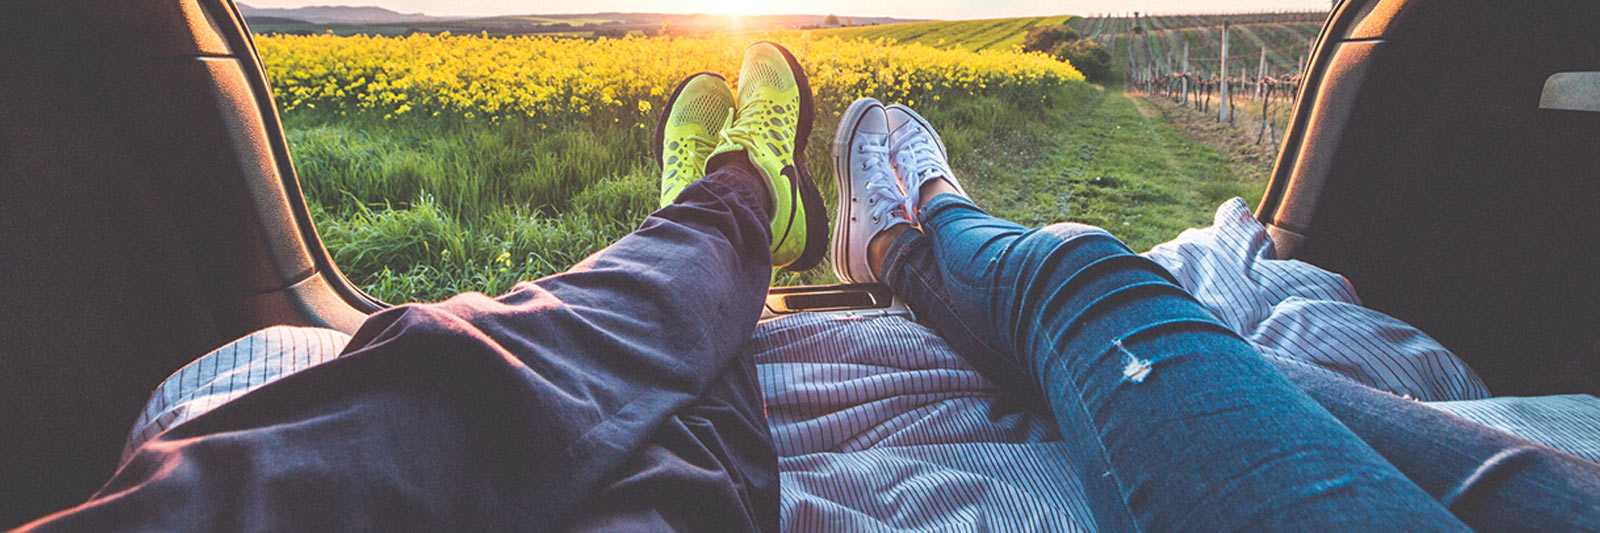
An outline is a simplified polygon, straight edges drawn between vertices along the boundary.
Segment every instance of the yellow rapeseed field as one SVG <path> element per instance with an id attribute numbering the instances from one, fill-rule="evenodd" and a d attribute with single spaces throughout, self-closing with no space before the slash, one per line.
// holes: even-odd
<path id="1" fill-rule="evenodd" d="M 285 111 L 317 109 L 341 113 L 369 113 L 385 117 L 416 115 L 488 119 L 521 117 L 546 126 L 571 121 L 649 124 L 676 83 L 691 73 L 707 70 L 721 72 L 735 82 L 743 51 L 753 40 L 772 39 L 790 48 L 806 69 L 821 107 L 837 110 L 862 95 L 911 104 L 967 95 L 996 96 L 1019 104 L 1046 103 L 1057 88 L 1084 78 L 1074 67 L 1043 55 L 1008 51 L 941 50 L 921 45 L 837 39 L 790 32 L 777 34 L 582 40 L 544 37 L 499 37 L 419 34 L 404 37 L 262 36 L 256 40 L 280 107 Z"/>

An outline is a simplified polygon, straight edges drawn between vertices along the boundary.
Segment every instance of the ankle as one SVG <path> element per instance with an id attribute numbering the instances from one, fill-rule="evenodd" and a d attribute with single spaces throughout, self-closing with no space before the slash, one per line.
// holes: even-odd
<path id="1" fill-rule="evenodd" d="M 873 236 L 868 242 L 867 253 L 868 267 L 880 282 L 885 279 L 882 264 L 892 243 L 904 232 L 912 228 L 909 224 L 897 224 Z"/>
<path id="2" fill-rule="evenodd" d="M 952 194 L 961 195 L 960 191 L 954 187 L 950 181 L 944 178 L 933 178 L 923 183 L 920 188 L 917 204 L 917 209 L 919 213 L 925 205 L 935 197 L 941 194 Z"/>
<path id="3" fill-rule="evenodd" d="M 770 218 L 775 211 L 775 201 L 766 180 L 750 160 L 744 149 L 715 154 L 707 160 L 705 177 L 723 181 L 732 186 L 750 189 L 758 201 L 761 212 Z"/>

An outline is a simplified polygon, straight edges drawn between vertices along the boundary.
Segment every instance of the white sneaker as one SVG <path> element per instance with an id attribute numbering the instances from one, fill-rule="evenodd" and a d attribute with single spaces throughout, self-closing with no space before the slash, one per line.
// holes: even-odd
<path id="1" fill-rule="evenodd" d="M 879 281 L 869 264 L 867 257 L 868 244 L 874 236 L 896 225 L 912 223 L 905 206 L 905 195 L 894 174 L 890 159 L 888 117 L 881 102 L 870 98 L 863 98 L 854 102 L 844 114 L 834 140 L 832 153 L 838 191 L 838 210 L 832 235 L 833 270 L 841 280 L 858 283 L 871 283 Z"/>
<path id="2" fill-rule="evenodd" d="M 890 156 L 896 174 L 904 187 L 906 213 L 913 214 L 917 212 L 916 205 L 920 199 L 922 186 L 930 180 L 943 179 L 949 183 L 963 196 L 969 196 L 956 179 L 948 164 L 946 147 L 939 136 L 924 118 L 908 107 L 897 104 L 887 107 L 885 111 L 889 127 Z"/>

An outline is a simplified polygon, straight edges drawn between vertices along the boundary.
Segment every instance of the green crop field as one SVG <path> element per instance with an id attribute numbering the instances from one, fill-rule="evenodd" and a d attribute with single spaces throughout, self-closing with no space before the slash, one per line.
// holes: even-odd
<path id="1" fill-rule="evenodd" d="M 1076 18 L 1071 16 L 1055 16 L 956 21 L 941 21 L 865 26 L 811 30 L 812 34 L 853 39 L 883 39 L 900 43 L 916 43 L 939 48 L 949 48 L 960 47 L 969 51 L 990 50 L 1008 50 L 1021 45 L 1028 31 L 1039 26 L 1066 24 Z"/>

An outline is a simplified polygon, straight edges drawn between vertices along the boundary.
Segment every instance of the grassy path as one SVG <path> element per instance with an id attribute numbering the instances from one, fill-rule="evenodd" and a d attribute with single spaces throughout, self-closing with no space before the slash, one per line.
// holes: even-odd
<path id="1" fill-rule="evenodd" d="M 1199 135 L 1179 119 L 1182 109 L 1170 110 L 1141 98 L 1126 95 L 1119 85 L 1099 90 L 1076 107 L 1054 113 L 1018 139 L 998 138 L 972 149 L 968 156 L 980 162 L 951 161 L 976 201 L 996 215 L 1029 226 L 1066 221 L 1086 223 L 1108 229 L 1139 252 L 1169 240 L 1186 228 L 1209 225 L 1218 204 L 1237 196 L 1254 206 L 1264 194 L 1270 163 L 1225 152 L 1233 141 L 1225 135 Z M 1125 32 L 1112 41 L 1113 79 L 1122 79 L 1128 46 L 1143 39 L 1130 40 Z"/>
<path id="2" fill-rule="evenodd" d="M 1065 221 L 1081 222 L 1106 228 L 1140 251 L 1172 238 L 1185 228 L 1208 225 L 1218 204 L 1237 195 L 1254 204 L 1264 192 L 1265 182 L 1258 166 L 1235 162 L 1215 148 L 1188 138 L 1168 122 L 1161 110 L 1122 93 L 1118 88 L 1105 89 L 1063 117 L 1061 125 L 1043 139 L 1054 152 L 1025 171 L 994 173 L 1006 179 L 985 181 L 982 175 L 962 178 L 976 183 L 969 186 L 979 203 L 996 215 L 1029 226 Z"/>

